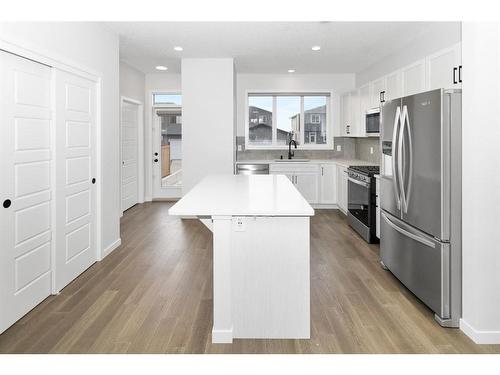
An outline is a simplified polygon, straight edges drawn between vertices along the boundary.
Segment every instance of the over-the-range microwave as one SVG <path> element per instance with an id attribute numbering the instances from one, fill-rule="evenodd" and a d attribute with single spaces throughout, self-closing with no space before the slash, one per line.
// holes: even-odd
<path id="1" fill-rule="evenodd" d="M 376 137 L 380 136 L 380 108 L 378 107 L 368 110 L 367 110 L 365 119 L 366 131 L 367 136 L 376 136 Z"/>

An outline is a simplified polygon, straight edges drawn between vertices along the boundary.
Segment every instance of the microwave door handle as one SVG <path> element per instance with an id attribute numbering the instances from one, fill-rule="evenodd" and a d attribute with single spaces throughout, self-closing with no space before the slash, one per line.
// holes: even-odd
<path id="1" fill-rule="evenodd" d="M 398 179 L 397 157 L 396 146 L 398 139 L 398 129 L 401 118 L 401 111 L 398 105 L 396 112 L 393 129 L 392 146 L 392 178 L 394 190 L 396 195 L 396 201 L 398 210 L 401 208 L 401 195 L 400 193 L 397 179 Z"/>
<path id="2" fill-rule="evenodd" d="M 403 207 L 404 213 L 408 213 L 408 208 L 410 197 L 412 185 L 413 165 L 413 147 L 411 127 L 409 117 L 407 106 L 405 105 L 403 108 L 403 126 L 407 135 L 408 141 L 408 169 L 406 170 L 408 174 L 408 182 L 407 186 L 404 190 L 404 203 Z M 405 162 L 406 165 L 406 159 Z"/>

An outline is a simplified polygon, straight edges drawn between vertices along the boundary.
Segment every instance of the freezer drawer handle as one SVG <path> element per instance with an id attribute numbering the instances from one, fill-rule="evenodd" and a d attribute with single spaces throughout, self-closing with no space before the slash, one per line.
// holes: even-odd
<path id="1" fill-rule="evenodd" d="M 387 223 L 388 224 L 395 230 L 407 237 L 408 237 L 425 245 L 429 247 L 435 248 L 435 243 L 422 237 L 409 232 L 401 228 L 395 224 L 383 213 L 382 212 L 382 216 Z"/>

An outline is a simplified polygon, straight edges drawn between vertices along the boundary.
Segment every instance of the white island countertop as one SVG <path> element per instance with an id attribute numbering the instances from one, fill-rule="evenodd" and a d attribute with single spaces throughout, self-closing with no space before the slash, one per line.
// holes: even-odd
<path id="1" fill-rule="evenodd" d="M 314 210 L 293 185 L 285 175 L 211 175 L 206 177 L 173 206 L 169 210 L 169 215 L 188 216 L 314 216 Z"/>

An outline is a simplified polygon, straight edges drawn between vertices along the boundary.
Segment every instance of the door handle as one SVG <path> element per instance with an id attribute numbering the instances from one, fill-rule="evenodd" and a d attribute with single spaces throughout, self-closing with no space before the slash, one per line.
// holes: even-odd
<path id="1" fill-rule="evenodd" d="M 159 161 L 156 157 L 154 160 L 155 164 L 156 163 Z"/>
<path id="2" fill-rule="evenodd" d="M 407 237 L 408 237 L 425 245 L 429 247 L 435 248 L 435 243 L 425 238 L 412 233 L 398 226 L 394 223 L 387 217 L 385 213 L 382 213 L 381 215 L 390 227 Z"/>
<path id="3" fill-rule="evenodd" d="M 9 208 L 11 205 L 11 201 L 10 199 L 6 199 L 5 201 L 4 199 L 3 206 L 5 208 Z"/>
<path id="4" fill-rule="evenodd" d="M 461 74 L 462 70 L 462 65 L 459 65 L 458 72 L 458 82 L 461 83 L 462 83 L 462 77 L 461 79 L 462 72 Z"/>
<path id="5" fill-rule="evenodd" d="M 396 194 L 396 198 L 397 208 L 400 209 L 401 205 L 401 195 L 398 184 L 397 177 L 398 179 L 397 172 L 398 170 L 396 160 L 397 154 L 396 149 L 396 145 L 398 141 L 398 131 L 401 119 L 401 110 L 399 105 L 396 110 L 396 114 L 395 116 L 393 129 L 392 146 L 392 176 L 393 186 Z"/>
<path id="6" fill-rule="evenodd" d="M 402 139 L 405 132 L 407 132 L 408 140 L 408 149 L 409 147 L 408 156 L 408 183 L 406 188 L 402 184 L 403 194 L 403 209 L 406 214 L 408 211 L 408 206 L 410 198 L 411 188 L 412 184 L 413 164 L 412 142 L 411 127 L 409 119 L 408 110 L 406 104 L 403 108 L 403 130 L 401 136 Z M 402 178 L 402 171 L 401 176 Z"/>
<path id="7" fill-rule="evenodd" d="M 453 69 L 453 84 L 457 84 L 458 83 L 456 77 L 457 69 L 459 68 L 455 67 Z"/>
<path id="8" fill-rule="evenodd" d="M 96 180 L 95 178 L 91 178 L 93 179 L 91 180 L 92 184 L 95 184 Z"/>
<path id="9" fill-rule="evenodd" d="M 158 152 L 156 152 L 155 151 L 154 156 L 158 156 Z"/>

